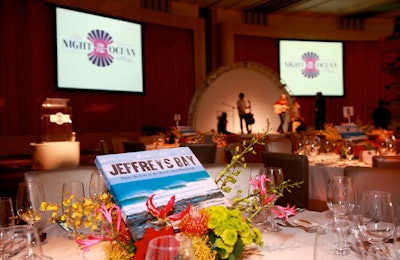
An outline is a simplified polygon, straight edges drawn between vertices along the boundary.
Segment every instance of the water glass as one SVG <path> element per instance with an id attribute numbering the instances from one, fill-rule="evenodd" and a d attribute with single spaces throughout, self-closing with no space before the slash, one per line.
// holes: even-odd
<path id="1" fill-rule="evenodd" d="M 40 209 L 41 203 L 45 201 L 44 189 L 41 182 L 23 182 L 19 183 L 16 200 L 16 207 L 17 213 L 20 218 L 32 226 L 36 222 L 40 220 L 43 212 Z"/>
<path id="2" fill-rule="evenodd" d="M 40 239 L 37 230 L 34 226 L 28 225 L 17 225 L 10 228 L 11 239 L 9 241 L 4 247 L 3 251 L 4 259 L 14 259 L 35 260 L 39 260 L 43 259 L 43 257 Z"/>
<path id="3" fill-rule="evenodd" d="M 76 202 L 82 202 L 83 198 L 85 197 L 84 194 L 84 187 L 82 182 L 67 182 L 63 184 L 62 195 L 62 202 L 63 208 L 62 206 L 63 213 L 67 215 L 71 215 L 73 210 L 73 206 L 72 205 Z M 70 232 L 66 235 L 67 238 L 74 239 L 78 231 L 76 227 L 74 227 L 72 221 L 69 221 L 71 222 L 66 224 L 68 224 L 68 228 Z"/>
<path id="4" fill-rule="evenodd" d="M 5 227 L 14 225 L 14 213 L 12 199 L 9 197 L 0 197 L 0 227 Z"/>
<path id="5" fill-rule="evenodd" d="M 94 200 L 98 199 L 101 194 L 109 192 L 108 191 L 108 190 L 104 180 L 100 173 L 97 171 L 95 171 L 92 173 L 91 174 L 89 186 L 89 191 L 90 197 Z"/>
<path id="6" fill-rule="evenodd" d="M 176 259 L 189 260 L 196 260 L 194 253 L 191 239 L 183 235 L 167 235 L 165 236 L 161 236 L 153 239 L 149 242 L 148 249 L 146 253 L 146 257 L 145 260 L 172 260 Z"/>
<path id="7" fill-rule="evenodd" d="M 392 200 L 392 196 L 390 193 L 382 191 L 364 191 L 362 194 L 358 218 L 358 227 L 361 233 L 370 244 L 367 250 L 369 256 L 378 259 L 395 259 L 395 256 L 384 242 L 389 239 L 392 238 L 395 230 L 395 216 Z"/>
<path id="8" fill-rule="evenodd" d="M 360 252 L 362 245 L 359 239 L 359 232 L 355 223 L 350 221 L 344 221 L 340 227 L 334 223 L 330 223 L 323 225 L 318 226 L 315 238 L 314 251 L 314 260 L 318 260 L 355 259 L 360 259 Z M 337 254 L 337 247 L 341 244 L 344 239 L 352 250 L 349 250 L 348 254 Z"/>

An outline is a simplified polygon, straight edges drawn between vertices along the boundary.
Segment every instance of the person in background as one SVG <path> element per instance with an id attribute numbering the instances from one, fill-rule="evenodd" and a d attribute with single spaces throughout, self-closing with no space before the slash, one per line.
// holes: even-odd
<path id="1" fill-rule="evenodd" d="M 288 132 L 298 132 L 307 130 L 305 128 L 304 118 L 301 115 L 300 109 L 300 105 L 297 100 L 294 100 L 293 104 L 291 107 L 289 112 L 290 116 L 290 121 L 289 125 Z"/>
<path id="2" fill-rule="evenodd" d="M 385 103 L 383 99 L 380 99 L 378 102 L 378 107 L 375 108 L 372 113 L 372 119 L 374 123 L 375 128 L 380 128 L 388 130 L 389 129 L 389 125 L 391 118 L 391 112 L 386 106 L 385 108 Z"/>
<path id="3" fill-rule="evenodd" d="M 324 126 L 326 118 L 326 108 L 325 99 L 322 93 L 323 92 L 317 92 L 316 100 L 315 105 L 314 113 L 315 125 L 315 130 L 324 130 L 325 128 Z"/>
<path id="4" fill-rule="evenodd" d="M 277 132 L 282 133 L 284 133 L 283 128 L 283 126 L 285 122 L 286 112 L 289 107 L 289 104 L 287 99 L 286 94 L 282 93 L 280 96 L 280 97 L 274 104 L 274 110 L 277 115 L 278 113 L 278 115 L 280 119 L 280 124 L 277 130 Z"/>
<path id="5" fill-rule="evenodd" d="M 222 134 L 231 135 L 232 133 L 228 131 L 227 130 L 227 122 L 228 124 L 227 118 L 227 114 L 228 113 L 224 112 L 218 117 L 218 122 L 217 126 L 218 134 Z"/>
<path id="6" fill-rule="evenodd" d="M 246 109 L 250 108 L 250 101 L 248 106 L 247 104 L 246 106 L 246 102 L 244 99 L 245 96 L 244 93 L 240 93 L 239 95 L 239 99 L 237 101 L 237 106 L 240 122 L 240 127 L 242 135 L 243 133 L 243 120 L 245 121 L 247 133 L 251 134 L 251 131 L 248 124 L 246 120 L 246 116 L 247 114 Z"/>

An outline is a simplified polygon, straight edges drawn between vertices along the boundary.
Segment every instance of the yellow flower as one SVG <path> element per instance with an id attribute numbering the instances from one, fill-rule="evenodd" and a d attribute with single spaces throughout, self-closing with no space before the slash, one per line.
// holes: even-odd
<path id="1" fill-rule="evenodd" d="M 233 229 L 225 229 L 222 234 L 222 240 L 228 245 L 233 246 L 236 242 L 238 237 L 237 232 Z"/>

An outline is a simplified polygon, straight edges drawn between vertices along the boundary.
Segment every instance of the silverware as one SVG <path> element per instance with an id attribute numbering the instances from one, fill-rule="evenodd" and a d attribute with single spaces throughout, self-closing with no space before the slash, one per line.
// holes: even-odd
<path id="1" fill-rule="evenodd" d="M 276 221 L 277 224 L 283 227 L 301 228 L 302 229 L 309 233 L 315 233 L 317 230 L 318 226 L 313 225 L 310 221 L 302 219 L 296 219 L 295 221 L 298 223 L 293 223 L 281 221 Z M 303 224 L 298 224 L 301 223 Z"/>

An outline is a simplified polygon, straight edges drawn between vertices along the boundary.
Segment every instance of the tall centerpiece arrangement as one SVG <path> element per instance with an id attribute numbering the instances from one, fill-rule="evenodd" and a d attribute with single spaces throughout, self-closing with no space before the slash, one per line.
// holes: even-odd
<path id="1" fill-rule="evenodd" d="M 85 253 L 93 246 L 97 244 L 103 244 L 107 259 L 145 259 L 149 243 L 152 239 L 162 236 L 179 234 L 190 238 L 195 256 L 197 260 L 220 259 L 238 259 L 249 248 L 258 248 L 263 246 L 262 238 L 260 229 L 254 225 L 253 218 L 268 205 L 276 216 L 285 219 L 288 215 L 295 214 L 294 207 L 282 207 L 272 205 L 276 198 L 282 195 L 283 190 L 299 186 L 300 182 L 292 184 L 285 180 L 274 186 L 270 186 L 271 178 L 258 176 L 248 182 L 252 189 L 246 196 L 240 196 L 243 191 L 238 191 L 238 197 L 232 200 L 229 205 L 214 205 L 202 207 L 194 206 L 189 202 L 185 205 L 176 205 L 176 195 L 171 196 L 165 205 L 156 203 L 158 195 L 154 193 L 146 199 L 145 205 L 148 216 L 143 236 L 136 240 L 132 239 L 130 229 L 123 219 L 121 208 L 114 203 L 111 195 L 107 193 L 99 194 L 98 197 L 64 201 L 62 206 L 70 209 L 59 216 L 60 206 L 54 203 L 42 202 L 42 211 L 52 211 L 52 221 L 60 221 L 76 230 L 82 227 L 86 228 L 87 232 L 75 234 L 75 240 Z M 263 134 L 253 137 L 249 143 L 243 142 L 243 148 L 240 153 L 238 148 L 230 163 L 217 175 L 215 182 L 220 189 L 226 192 L 232 192 L 231 184 L 235 183 L 240 173 L 238 165 L 246 168 L 246 163 L 244 157 L 245 153 L 255 153 L 254 144 L 261 144 L 268 134 L 266 130 Z"/>

